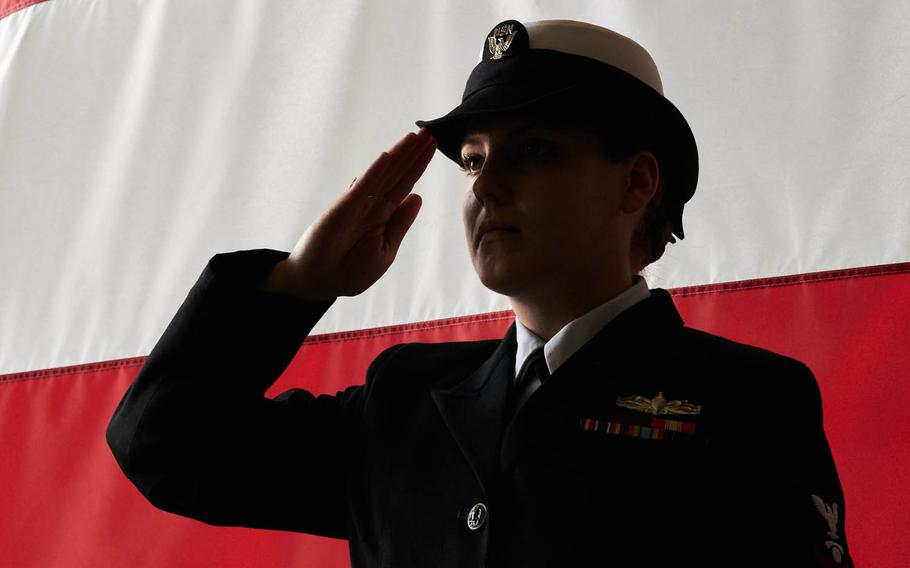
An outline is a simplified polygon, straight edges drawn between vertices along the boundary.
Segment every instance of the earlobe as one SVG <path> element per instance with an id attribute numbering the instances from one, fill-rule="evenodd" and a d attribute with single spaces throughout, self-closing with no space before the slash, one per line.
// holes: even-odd
<path id="1" fill-rule="evenodd" d="M 623 200 L 621 209 L 623 213 L 632 214 L 641 209 L 640 202 L 636 199 L 631 199 L 628 194 Z"/>

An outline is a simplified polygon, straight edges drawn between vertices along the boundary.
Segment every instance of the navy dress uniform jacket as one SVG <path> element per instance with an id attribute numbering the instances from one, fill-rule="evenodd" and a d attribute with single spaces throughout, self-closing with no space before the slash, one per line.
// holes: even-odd
<path id="1" fill-rule="evenodd" d="M 685 327 L 668 293 L 661 289 L 616 317 L 556 371 L 511 418 L 505 415 L 514 371 L 515 324 L 501 340 L 396 345 L 382 352 L 370 365 L 364 383 L 329 396 L 294 388 L 270 400 L 263 395 L 291 361 L 310 330 L 333 302 L 313 303 L 257 289 L 287 252 L 261 249 L 214 255 L 114 412 L 106 438 L 124 473 L 155 507 L 212 524 L 304 532 L 349 540 L 353 567 L 576 566 L 698 566 L 714 560 L 737 566 L 851 566 L 845 535 L 843 494 L 823 429 L 820 394 L 812 372 L 796 360 Z M 700 405 L 699 414 L 658 415 L 617 405 L 617 398 L 638 395 L 653 399 L 659 391 L 665 398 Z"/>

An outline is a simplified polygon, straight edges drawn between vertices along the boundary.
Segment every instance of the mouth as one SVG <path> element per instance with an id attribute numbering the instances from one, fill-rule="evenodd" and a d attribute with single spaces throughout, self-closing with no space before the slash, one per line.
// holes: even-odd
<path id="1" fill-rule="evenodd" d="M 519 230 L 516 226 L 495 222 L 485 222 L 480 225 L 475 237 L 474 246 L 476 249 L 485 238 L 491 239 L 519 232 Z"/>

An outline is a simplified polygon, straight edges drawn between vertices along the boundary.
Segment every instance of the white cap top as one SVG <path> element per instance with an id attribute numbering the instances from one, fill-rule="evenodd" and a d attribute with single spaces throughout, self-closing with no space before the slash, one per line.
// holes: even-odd
<path id="1" fill-rule="evenodd" d="M 662 84 L 657 67 L 650 55 L 641 45 L 629 38 L 611 30 L 585 22 L 569 20 L 543 20 L 523 23 L 528 33 L 529 49 L 543 49 L 583 56 L 609 64 L 637 78 L 663 95 Z M 484 59 L 483 48 L 478 59 L 478 63 Z"/>

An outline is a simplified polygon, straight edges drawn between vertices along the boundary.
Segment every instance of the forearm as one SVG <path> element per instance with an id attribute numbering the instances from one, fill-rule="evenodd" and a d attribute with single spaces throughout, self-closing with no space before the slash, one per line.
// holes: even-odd
<path id="1" fill-rule="evenodd" d="M 287 259 L 277 263 L 270 272 L 268 276 L 259 287 L 260 290 L 272 293 L 288 295 L 294 296 L 295 294 L 288 280 L 287 271 Z"/>
<path id="2" fill-rule="evenodd" d="M 313 304 L 259 290 L 258 285 L 278 259 L 287 254 L 276 251 L 243 251 L 213 256 L 116 409 L 107 430 L 107 440 L 116 459 L 128 477 L 153 503 L 162 486 L 174 494 L 186 490 L 168 486 L 176 473 L 208 466 L 203 461 L 218 459 L 215 453 L 235 443 L 239 452 L 242 437 L 270 427 L 264 420 L 282 420 L 280 413 L 265 414 L 263 394 L 287 367 L 309 332 L 332 303 Z"/>

